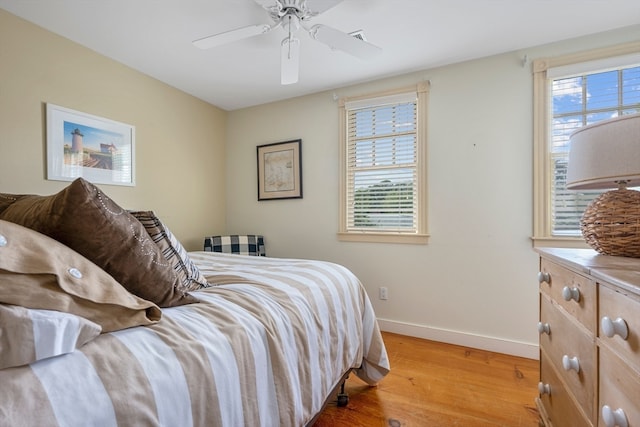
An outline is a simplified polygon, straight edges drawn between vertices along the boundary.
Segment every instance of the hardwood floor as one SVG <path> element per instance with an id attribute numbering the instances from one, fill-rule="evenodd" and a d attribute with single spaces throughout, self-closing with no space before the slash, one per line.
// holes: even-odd
<path id="1" fill-rule="evenodd" d="M 353 374 L 347 381 L 345 390 L 349 395 L 349 404 L 345 407 L 337 407 L 336 401 L 330 402 L 317 421 L 314 427 L 373 427 L 377 426 L 396 427 L 404 426 L 445 427 L 459 426 L 464 427 L 496 426 L 517 427 L 538 427 L 538 416 L 534 401 L 536 396 L 539 373 L 538 361 L 420 339 L 389 333 L 383 333 L 391 366 L 391 373 L 376 387 L 370 387 Z"/>

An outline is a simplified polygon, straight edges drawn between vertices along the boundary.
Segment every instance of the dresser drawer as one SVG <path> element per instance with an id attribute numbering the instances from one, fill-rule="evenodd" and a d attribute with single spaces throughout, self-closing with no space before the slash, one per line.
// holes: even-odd
<path id="1" fill-rule="evenodd" d="M 599 291 L 600 308 L 599 315 L 600 319 L 599 326 L 599 335 L 601 343 L 611 347 L 630 363 L 634 365 L 635 369 L 640 370 L 640 302 L 633 296 L 622 290 L 616 290 L 609 287 L 605 284 L 599 284 Z M 626 331 L 626 338 L 623 337 Z"/>
<path id="2" fill-rule="evenodd" d="M 567 391 L 549 362 L 543 351 L 541 355 L 540 372 L 542 387 L 539 387 L 540 395 L 539 399 L 543 407 L 540 412 L 544 414 L 544 419 L 548 426 L 561 427 L 584 427 L 593 425 L 586 417 L 577 404 L 571 397 L 571 393 Z"/>
<path id="3" fill-rule="evenodd" d="M 571 389 L 578 403 L 590 419 L 595 419 L 595 387 L 597 382 L 596 359 L 596 350 L 593 337 L 582 327 L 573 320 L 553 301 L 546 295 L 540 294 L 540 316 L 541 324 L 548 325 L 549 333 L 540 333 L 540 347 L 548 358 L 548 363 L 553 366 L 569 389 Z M 578 366 L 569 366 L 575 361 Z"/>
<path id="4" fill-rule="evenodd" d="M 600 390 L 598 412 L 599 426 L 607 426 L 603 417 L 603 408 L 605 405 L 609 407 L 611 412 L 618 412 L 622 411 L 624 415 L 619 412 L 618 416 L 622 416 L 627 419 L 628 427 L 640 426 L 640 410 L 638 399 L 640 396 L 640 375 L 637 370 L 632 369 L 618 357 L 609 349 L 604 346 L 600 347 L 600 371 L 599 388 Z"/>
<path id="5" fill-rule="evenodd" d="M 574 272 L 560 265 L 546 259 L 541 259 L 540 268 L 541 275 L 540 279 L 540 291 L 548 295 L 581 323 L 590 331 L 595 334 L 597 329 L 596 325 L 597 321 L 596 316 L 596 288 L 595 283 L 592 279 Z"/>
<path id="6" fill-rule="evenodd" d="M 603 427 L 615 426 L 640 427 L 640 258 L 607 256 L 590 249 L 538 248 L 540 255 L 539 293 L 540 303 L 540 361 L 541 377 L 540 396 L 536 400 L 540 416 L 548 427 L 575 426 L 579 425 Z M 574 371 L 570 360 L 576 356 L 580 367 Z M 565 363 L 570 370 L 564 370 L 562 357 L 567 355 Z"/>

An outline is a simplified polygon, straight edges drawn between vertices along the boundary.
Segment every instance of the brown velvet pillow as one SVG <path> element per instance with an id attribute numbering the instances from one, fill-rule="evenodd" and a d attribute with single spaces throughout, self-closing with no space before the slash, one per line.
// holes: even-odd
<path id="1" fill-rule="evenodd" d="M 16 201 L 27 196 L 23 195 L 19 195 L 3 193 L 0 193 L 0 214 L 7 208 Z"/>
<path id="2" fill-rule="evenodd" d="M 180 282 L 172 267 L 137 219 L 113 201 L 94 185 L 79 177 L 59 193 L 49 196 L 25 196 L 15 201 L 0 214 L 1 219 L 19 224 L 49 236 L 76 251 L 103 269 L 130 292 L 161 307 L 175 306 L 198 301 L 194 297 L 179 291 Z"/>

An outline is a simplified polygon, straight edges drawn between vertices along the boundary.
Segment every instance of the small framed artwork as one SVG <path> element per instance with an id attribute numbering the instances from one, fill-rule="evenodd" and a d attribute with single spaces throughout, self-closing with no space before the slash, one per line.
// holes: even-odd
<path id="1" fill-rule="evenodd" d="M 134 126 L 47 103 L 46 107 L 47 121 L 47 179 L 51 180 L 72 181 L 80 176 L 93 183 L 130 186 L 135 186 L 135 130 Z"/>
<path id="2" fill-rule="evenodd" d="M 301 151 L 301 139 L 258 146 L 257 151 L 258 191 L 258 200 L 287 199 L 298 198 L 302 198 Z"/>

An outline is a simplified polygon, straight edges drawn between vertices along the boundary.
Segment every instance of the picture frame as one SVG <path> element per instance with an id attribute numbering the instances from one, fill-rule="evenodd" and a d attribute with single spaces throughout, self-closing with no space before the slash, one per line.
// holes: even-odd
<path id="1" fill-rule="evenodd" d="M 100 117 L 52 104 L 47 102 L 46 107 L 47 180 L 72 181 L 80 177 L 96 184 L 135 186 L 135 126 Z"/>
<path id="2" fill-rule="evenodd" d="M 257 146 L 258 197 L 258 201 L 278 199 L 291 199 L 303 197 L 302 184 L 301 139 L 287 141 Z"/>

